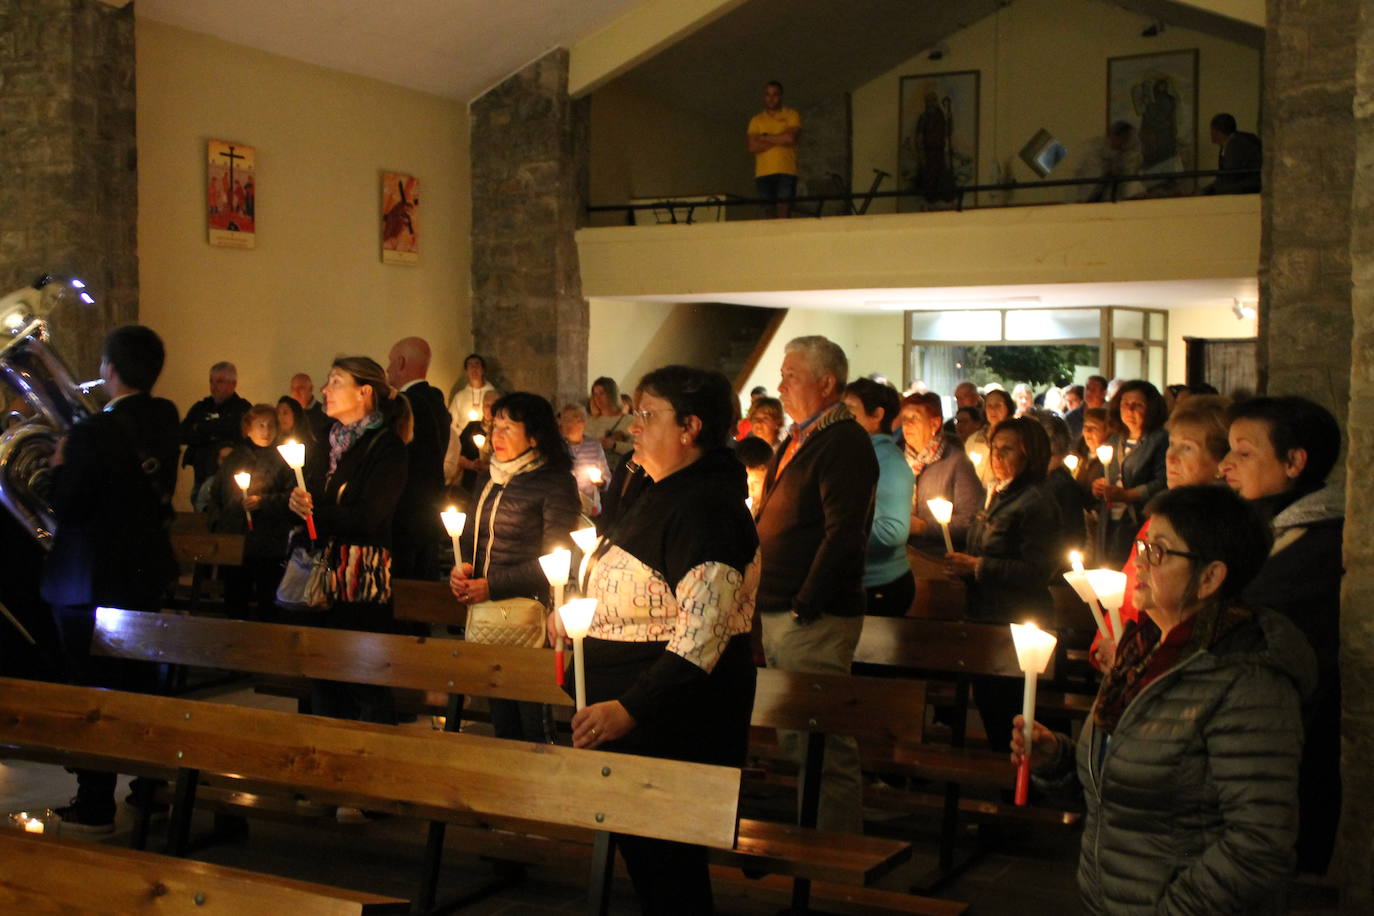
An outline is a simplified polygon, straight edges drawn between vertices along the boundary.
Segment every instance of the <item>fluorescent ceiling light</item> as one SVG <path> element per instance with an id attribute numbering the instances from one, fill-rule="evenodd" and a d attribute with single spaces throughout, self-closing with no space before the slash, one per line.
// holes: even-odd
<path id="1" fill-rule="evenodd" d="M 866 306 L 885 311 L 931 310 L 970 310 L 1027 307 L 1041 305 L 1040 297 L 1019 297 L 1000 299 L 933 300 L 875 301 L 865 302 Z"/>

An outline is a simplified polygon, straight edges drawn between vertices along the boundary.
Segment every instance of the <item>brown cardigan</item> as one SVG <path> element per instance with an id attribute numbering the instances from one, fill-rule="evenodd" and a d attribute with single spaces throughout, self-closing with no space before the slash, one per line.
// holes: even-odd
<path id="1" fill-rule="evenodd" d="M 865 592 L 862 584 L 866 547 L 873 516 L 878 464 L 870 438 L 841 405 L 835 415 L 827 415 L 816 422 L 823 424 L 805 440 L 779 475 L 777 467 L 791 440 L 783 440 L 769 469 L 757 522 L 762 554 L 762 571 L 756 609 L 761 613 L 795 611 L 801 619 L 817 619 L 823 614 L 858 616 L 865 611 Z"/>

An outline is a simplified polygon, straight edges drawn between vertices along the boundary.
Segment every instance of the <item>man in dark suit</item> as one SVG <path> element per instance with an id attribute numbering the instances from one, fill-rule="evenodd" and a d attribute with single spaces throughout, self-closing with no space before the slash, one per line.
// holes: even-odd
<path id="1" fill-rule="evenodd" d="M 147 663 L 91 657 L 89 647 L 98 607 L 157 611 L 164 591 L 177 572 L 168 533 L 177 470 L 178 410 L 170 401 L 149 394 L 161 371 L 165 355 L 162 342 L 150 328 L 132 325 L 112 330 L 104 345 L 100 371 L 111 399 L 102 411 L 77 423 L 52 458 L 52 498 L 57 524 L 53 547 L 44 567 L 42 594 L 52 606 L 71 683 L 146 692 L 155 688 L 156 670 Z M 64 830 L 105 834 L 113 831 L 116 774 L 77 769 L 78 792 L 71 805 L 60 810 Z"/>
<path id="2" fill-rule="evenodd" d="M 1215 183 L 1205 190 L 1210 194 L 1231 194 L 1258 193 L 1261 189 L 1262 145 L 1259 137 L 1255 134 L 1238 130 L 1236 119 L 1230 113 L 1218 113 L 1210 122 L 1211 141 L 1219 147 L 1218 170 L 1226 174 L 1219 175 Z"/>
<path id="3" fill-rule="evenodd" d="M 218 468 L 220 448 L 235 445 L 242 440 L 242 417 L 252 404 L 236 393 L 237 379 L 236 367 L 230 362 L 218 362 L 210 368 L 210 395 L 194 404 L 189 410 L 181 426 L 181 441 L 186 447 L 182 464 L 193 468 L 193 499 L 203 483 L 212 476 Z"/>
<path id="4" fill-rule="evenodd" d="M 392 546 L 392 575 L 400 578 L 437 579 L 439 575 L 438 548 L 445 536 L 439 517 L 444 491 L 444 459 L 451 433 L 451 420 L 443 393 L 425 380 L 431 357 L 430 347 L 421 337 L 407 337 L 391 347 L 387 369 L 387 382 L 407 395 L 413 415 L 413 439 L 407 446 L 409 463 L 407 481 L 394 515 Z"/>

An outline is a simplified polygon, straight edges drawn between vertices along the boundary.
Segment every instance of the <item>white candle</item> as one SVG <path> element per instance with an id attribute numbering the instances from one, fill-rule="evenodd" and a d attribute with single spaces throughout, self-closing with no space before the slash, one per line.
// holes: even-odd
<path id="1" fill-rule="evenodd" d="M 486 436 L 480 433 L 472 435 L 472 442 L 479 451 L 485 446 L 486 440 Z"/>
<path id="2" fill-rule="evenodd" d="M 1071 474 L 1076 474 L 1080 461 L 1079 457 L 1077 455 L 1069 454 L 1062 461 Z"/>
<path id="3" fill-rule="evenodd" d="M 598 534 L 595 527 L 587 527 L 570 532 L 571 538 L 580 551 L 581 555 L 577 580 L 580 588 L 585 592 L 586 586 L 586 576 L 591 557 L 598 541 Z"/>
<path id="4" fill-rule="evenodd" d="M 251 473 L 244 471 L 234 474 L 234 480 L 243 492 L 243 496 L 246 502 L 249 488 L 251 484 Z M 249 530 L 252 530 L 253 526 L 251 511 L 245 507 L 245 513 Z"/>
<path id="5" fill-rule="evenodd" d="M 294 470 L 298 487 L 302 490 L 306 490 L 303 474 L 303 468 L 305 461 L 305 445 L 292 438 L 277 447 L 284 461 Z M 311 539 L 316 540 L 317 536 L 313 520 L 313 514 L 306 516 L 307 529 Z"/>
<path id="6" fill-rule="evenodd" d="M 481 417 L 481 412 L 476 408 L 470 408 L 467 415 L 469 422 L 477 422 Z"/>
<path id="7" fill-rule="evenodd" d="M 1124 601 L 1126 575 L 1120 571 L 1108 569 L 1096 569 L 1085 572 L 1096 596 L 1110 616 L 1113 640 L 1119 643 L 1122 631 L 1120 608 Z"/>
<path id="8" fill-rule="evenodd" d="M 954 550 L 949 529 L 949 524 L 952 518 L 952 502 L 943 498 L 938 497 L 928 500 L 927 504 L 933 516 L 942 529 L 947 552 L 952 554 Z"/>
<path id="9" fill-rule="evenodd" d="M 550 553 L 539 557 L 539 563 L 549 583 L 553 588 L 555 597 L 554 606 L 560 608 L 563 604 L 564 590 L 569 578 L 571 558 L 571 552 L 566 548 L 557 548 Z"/>
<path id="10" fill-rule="evenodd" d="M 594 485 L 598 486 L 602 483 L 603 477 L 602 471 L 599 467 L 593 466 L 588 468 L 587 473 L 588 480 Z"/>
<path id="11" fill-rule="evenodd" d="M 1015 803 L 1024 806 L 1027 802 L 1029 779 L 1029 763 L 1033 745 L 1034 721 L 1037 683 L 1036 678 L 1045 671 L 1058 641 L 1054 635 L 1041 630 L 1032 622 L 1028 621 L 1025 625 L 1010 624 L 1019 666 L 1024 673 L 1023 708 L 1023 727 L 1024 753 L 1017 777 Z"/>
<path id="12" fill-rule="evenodd" d="M 460 537 L 465 527 L 466 515 L 458 511 L 455 506 L 451 505 L 439 514 L 447 532 L 451 539 L 456 565 L 461 566 L 461 558 Z"/>
<path id="13" fill-rule="evenodd" d="M 1072 569 L 1063 573 L 1063 577 L 1074 590 L 1080 599 L 1087 604 L 1092 614 L 1101 636 L 1105 639 L 1111 638 L 1100 610 L 1098 606 L 1096 596 L 1083 566 L 1082 555 L 1078 550 L 1070 551 L 1069 557 Z"/>
<path id="14" fill-rule="evenodd" d="M 24 831 L 28 833 L 40 834 L 44 834 L 44 823 L 36 817 L 27 817 L 23 823 Z"/>
<path id="15" fill-rule="evenodd" d="M 580 711 L 586 707 L 585 679 L 585 666 L 583 642 L 594 616 L 598 600 L 592 597 L 572 600 L 559 608 L 560 619 L 567 635 L 573 639 L 574 647 L 575 692 L 576 708 Z"/>

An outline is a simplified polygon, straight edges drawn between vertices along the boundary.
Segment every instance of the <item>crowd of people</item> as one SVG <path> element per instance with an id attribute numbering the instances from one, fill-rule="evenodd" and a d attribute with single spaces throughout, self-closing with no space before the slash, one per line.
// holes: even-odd
<path id="1" fill-rule="evenodd" d="M 153 331 L 129 325 L 104 342 L 105 411 L 76 425 L 52 461 L 58 532 L 42 581 L 71 681 L 148 692 L 149 666 L 94 658 L 87 651 L 97 605 L 156 610 L 176 573 L 167 532 L 178 461 L 191 469 L 194 500 L 215 531 L 245 535 L 245 564 L 225 574 L 226 607 L 245 617 L 378 632 L 401 631 L 391 612 L 391 578 L 447 579 L 457 603 L 537 601 L 550 643 L 564 636 L 539 558 L 560 546 L 573 549 L 576 589 L 599 601 L 586 643 L 586 706 L 572 718 L 573 746 L 737 766 L 745 764 L 756 666 L 848 675 L 866 615 L 907 616 L 917 593 L 908 548 L 929 554 L 965 589 L 967 619 L 1001 624 L 1048 616 L 1071 549 L 1128 576 L 1123 631 L 1092 646 L 1102 687 L 1077 740 L 1036 723 L 1030 748 L 1023 742 L 1018 680 L 977 679 L 973 690 L 990 747 L 1030 761 L 1038 790 L 1081 798 L 1088 808 L 1079 883 L 1091 912 L 1248 911 L 1278 900 L 1291 870 L 1325 872 L 1340 806 L 1338 629 L 1343 498 L 1325 483 L 1341 450 L 1341 432 L 1329 412 L 1303 397 L 1225 398 L 1200 388 L 1160 392 L 1149 381 L 1091 378 L 1048 397 L 961 382 L 947 401 L 921 386 L 903 396 L 884 380 L 851 377 L 844 350 L 822 336 L 787 343 L 776 398 L 756 388 L 744 410 L 722 374 L 674 364 L 646 374 L 624 396 L 612 378 L 596 378 L 585 401 L 557 407 L 537 392 L 498 392 L 477 353 L 447 396 L 428 382 L 429 346 L 418 337 L 397 341 L 384 364 L 364 355 L 336 358 L 317 401 L 309 375 L 297 374 L 276 404 L 240 398 L 233 364 L 211 366 L 209 394 L 182 417 L 153 391 L 165 354 Z M 627 837 L 619 843 L 645 912 L 710 912 L 712 898 L 704 850 Z M 853 740 L 827 736 L 819 808 L 821 829 L 863 832 L 862 759 Z M 291 549 L 310 541 L 327 545 L 333 604 L 322 613 L 285 612 L 274 600 Z M 302 708 L 319 715 L 395 724 L 392 694 L 376 686 L 317 681 Z M 76 829 L 110 830 L 115 809 L 113 775 L 78 771 L 78 794 L 61 816 Z M 492 700 L 495 735 L 530 743 L 557 740 L 547 707 Z M 451 502 L 467 511 L 454 558 L 438 512 Z M 305 446 L 299 478 L 276 447 L 289 439 Z M 591 523 L 599 536 L 584 558 L 570 533 Z M 780 746 L 802 764 L 804 735 L 780 733 Z M 943 524 L 930 510 L 934 498 L 952 504 Z"/>

